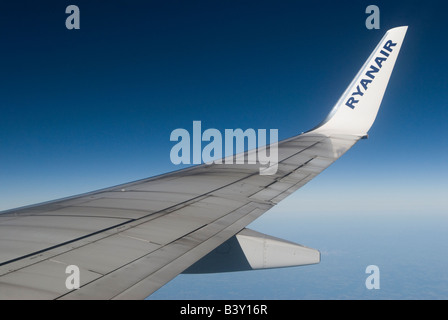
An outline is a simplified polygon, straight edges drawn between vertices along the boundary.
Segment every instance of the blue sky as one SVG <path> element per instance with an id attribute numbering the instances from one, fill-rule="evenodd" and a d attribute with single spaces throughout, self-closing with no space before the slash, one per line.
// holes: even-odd
<path id="1" fill-rule="evenodd" d="M 442 1 L 376 1 L 381 17 L 380 30 L 368 30 L 365 26 L 367 1 L 339 1 L 335 3 L 298 1 L 109 1 L 20 1 L 0 4 L 1 73 L 0 84 L 0 210 L 77 194 L 178 169 L 170 160 L 170 133 L 177 128 L 191 129 L 194 120 L 201 120 L 203 128 L 278 129 L 280 140 L 314 127 L 325 117 L 387 29 L 403 25 L 409 28 L 376 121 L 369 133 L 370 138 L 359 143 L 325 172 L 253 224 L 254 229 L 322 250 L 322 262 L 319 266 L 250 273 L 207 276 L 222 284 L 219 291 L 199 277 L 182 276 L 157 292 L 155 298 L 182 298 L 181 290 L 189 292 L 190 284 L 205 283 L 197 298 L 205 291 L 215 298 L 251 298 L 263 289 L 253 284 L 240 291 L 224 285 L 236 279 L 282 278 L 295 277 L 304 280 L 280 296 L 276 285 L 264 284 L 267 292 L 262 298 L 361 298 L 418 297 L 422 285 L 428 293 L 420 297 L 448 298 L 448 276 L 442 265 L 447 263 L 446 232 L 448 207 L 447 76 L 446 4 Z M 384 265 L 384 288 L 374 293 L 363 288 L 364 270 L 377 254 Z M 65 8 L 71 4 L 79 5 L 81 30 L 67 30 Z M 349 270 L 344 263 L 361 272 L 355 287 L 346 283 L 352 273 L 331 274 L 330 270 Z M 425 274 L 425 278 L 410 288 L 399 279 L 404 267 L 410 277 Z M 416 252 L 422 255 L 422 260 L 410 259 Z M 357 253 L 361 257 L 358 263 L 352 262 Z M 325 289 L 319 290 L 316 283 L 322 283 Z M 371 235 L 363 240 L 363 232 Z"/>

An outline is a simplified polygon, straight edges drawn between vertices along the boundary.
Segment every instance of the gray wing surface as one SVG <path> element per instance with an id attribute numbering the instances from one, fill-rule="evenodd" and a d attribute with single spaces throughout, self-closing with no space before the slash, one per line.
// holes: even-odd
<path id="1" fill-rule="evenodd" d="M 324 123 L 313 130 L 278 143 L 278 167 L 274 175 L 260 175 L 260 164 L 205 164 L 134 182 L 77 196 L 31 206 L 5 211 L 0 216 L 0 299 L 143 299 L 148 296 L 242 230 L 262 214 L 315 177 L 366 135 L 375 118 L 407 27 L 399 27 L 388 31 L 345 92 Z M 382 59 L 381 70 L 377 71 L 366 92 L 347 108 L 345 101 L 350 93 L 360 89 L 354 89 L 380 53 L 390 49 L 387 59 Z M 79 289 L 68 289 L 66 282 L 68 278 L 67 267 L 73 265 L 79 267 L 80 285 Z"/>
<path id="2" fill-rule="evenodd" d="M 279 160 L 277 174 L 260 176 L 258 165 L 241 164 L 205 165 L 189 168 L 169 174 L 67 199 L 10 211 L 0 215 L 0 298 L 80 299 L 143 299 L 241 230 L 280 201 L 312 179 L 353 145 L 358 139 L 351 137 L 326 137 L 309 133 L 279 143 Z M 68 265 L 77 265 L 80 270 L 81 288 L 76 290 L 68 290 L 64 284 L 68 276 L 65 272 Z"/>

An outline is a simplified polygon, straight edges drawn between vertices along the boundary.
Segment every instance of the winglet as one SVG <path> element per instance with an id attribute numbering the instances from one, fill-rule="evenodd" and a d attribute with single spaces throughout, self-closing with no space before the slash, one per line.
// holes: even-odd
<path id="1" fill-rule="evenodd" d="M 345 134 L 365 136 L 375 120 L 378 111 L 390 77 L 407 30 L 407 26 L 403 26 L 388 30 L 355 77 L 338 101 L 324 121 L 315 128 L 310 131 L 314 133 L 331 134 Z"/>

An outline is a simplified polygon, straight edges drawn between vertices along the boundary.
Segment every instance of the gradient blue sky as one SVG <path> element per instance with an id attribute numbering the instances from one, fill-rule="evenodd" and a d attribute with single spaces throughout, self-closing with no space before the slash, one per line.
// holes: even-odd
<path id="1" fill-rule="evenodd" d="M 151 176 L 180 168 L 170 163 L 170 133 L 177 128 L 191 129 L 193 120 L 201 120 L 203 128 L 278 129 L 280 140 L 312 128 L 325 117 L 387 29 L 403 25 L 409 28 L 376 121 L 369 133 L 370 138 L 359 143 L 324 173 L 253 224 L 254 229 L 322 250 L 322 262 L 319 266 L 248 273 L 199 277 L 181 276 L 155 294 L 155 298 L 169 299 L 197 297 L 228 298 L 259 298 L 259 292 L 268 292 L 260 298 L 371 298 L 363 285 L 365 266 L 375 264 L 374 254 L 380 254 L 391 273 L 384 272 L 384 286 L 394 282 L 392 292 L 382 288 L 372 298 L 419 298 L 420 287 L 400 290 L 406 286 L 395 277 L 409 258 L 412 263 L 419 252 L 426 263 L 412 272 L 433 277 L 422 284 L 430 293 L 421 297 L 448 298 L 447 256 L 448 198 L 447 56 L 448 52 L 446 15 L 448 6 L 444 1 L 169 1 L 18 1 L 0 4 L 0 71 L 0 210 L 72 195 Z M 280 278 L 285 274 L 304 280 L 290 290 L 279 290 L 280 284 L 246 285 L 244 290 L 224 285 L 236 279 Z M 79 5 L 81 13 L 81 30 L 67 30 L 65 8 L 71 4 Z M 381 30 L 367 30 L 365 8 L 375 3 L 381 11 Z M 356 272 L 360 272 L 357 290 L 345 284 L 352 274 L 345 266 L 357 254 L 362 257 Z M 198 283 L 206 286 L 195 297 L 189 290 Z M 315 278 L 326 284 L 326 289 L 316 289 Z M 342 276 L 330 274 L 339 268 L 346 271 Z M 219 288 L 210 285 L 214 280 L 222 284 Z"/>

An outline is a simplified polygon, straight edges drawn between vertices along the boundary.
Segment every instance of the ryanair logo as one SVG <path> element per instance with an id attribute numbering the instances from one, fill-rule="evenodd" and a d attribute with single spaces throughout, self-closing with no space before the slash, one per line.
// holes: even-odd
<path id="1" fill-rule="evenodd" d="M 351 97 L 346 101 L 345 105 L 353 109 L 354 109 L 356 105 L 359 101 L 357 98 L 362 97 L 367 90 L 369 85 L 373 80 L 375 78 L 375 74 L 382 68 L 382 64 L 386 61 L 390 54 L 393 50 L 393 47 L 397 45 L 397 43 L 393 43 L 392 40 L 388 40 L 383 47 L 379 55 L 375 58 L 374 63 L 370 65 L 369 70 L 365 73 L 365 77 L 361 78 L 359 85 L 356 86 L 356 91 L 352 92 Z"/>

